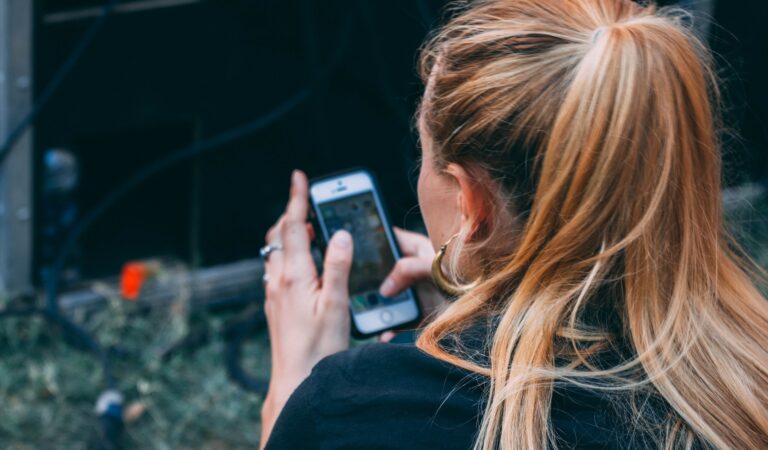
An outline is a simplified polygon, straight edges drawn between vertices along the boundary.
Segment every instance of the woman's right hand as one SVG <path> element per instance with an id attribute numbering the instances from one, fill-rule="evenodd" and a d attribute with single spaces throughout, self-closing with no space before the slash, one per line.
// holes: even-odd
<path id="1" fill-rule="evenodd" d="M 394 227 L 395 236 L 403 255 L 396 263 L 393 269 L 382 284 L 379 291 L 383 296 L 392 297 L 410 287 L 415 287 L 421 304 L 424 317 L 428 320 L 432 317 L 447 304 L 446 300 L 434 286 L 431 276 L 431 268 L 435 253 L 432 243 L 427 236 L 417 233 Z"/>

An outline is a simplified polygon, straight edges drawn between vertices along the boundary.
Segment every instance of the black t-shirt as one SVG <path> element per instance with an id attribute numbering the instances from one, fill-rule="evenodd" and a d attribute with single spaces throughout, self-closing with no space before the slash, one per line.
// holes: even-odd
<path id="1" fill-rule="evenodd" d="M 471 449 L 477 434 L 484 406 L 487 379 L 433 358 L 412 345 L 375 343 L 362 346 L 324 358 L 290 398 L 276 423 L 267 445 L 267 450 L 298 449 L 304 450 L 321 449 Z M 624 420 L 622 411 L 630 410 L 628 402 L 623 403 L 599 393 L 570 386 L 555 387 L 552 400 L 551 424 L 560 448 L 604 448 L 608 449 L 655 448 L 632 424 L 631 420 Z"/>

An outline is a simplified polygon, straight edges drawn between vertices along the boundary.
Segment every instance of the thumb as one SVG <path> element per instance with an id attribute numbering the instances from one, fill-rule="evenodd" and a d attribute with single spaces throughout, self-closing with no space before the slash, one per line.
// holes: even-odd
<path id="1" fill-rule="evenodd" d="M 351 235 L 346 230 L 339 230 L 332 237 L 327 248 L 323 266 L 322 287 L 322 297 L 325 302 L 329 302 L 341 307 L 346 308 L 348 304 L 348 283 L 353 254 L 353 243 Z"/>

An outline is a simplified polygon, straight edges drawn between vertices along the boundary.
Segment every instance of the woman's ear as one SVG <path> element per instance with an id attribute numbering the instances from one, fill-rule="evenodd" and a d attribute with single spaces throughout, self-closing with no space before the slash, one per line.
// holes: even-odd
<path id="1" fill-rule="evenodd" d="M 488 189 L 484 187 L 482 183 L 478 182 L 476 177 L 472 176 L 466 168 L 456 163 L 450 163 L 444 171 L 454 177 L 458 186 L 456 202 L 458 207 L 461 212 L 461 227 L 471 227 L 469 235 L 470 238 L 474 237 L 477 233 L 488 220 L 492 210 L 492 203 Z"/>

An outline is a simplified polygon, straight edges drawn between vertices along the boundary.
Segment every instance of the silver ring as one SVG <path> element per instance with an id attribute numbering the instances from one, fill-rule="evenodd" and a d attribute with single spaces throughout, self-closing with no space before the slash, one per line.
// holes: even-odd
<path id="1" fill-rule="evenodd" d="M 280 244 L 267 244 L 261 248 L 259 252 L 261 257 L 266 261 L 268 261 L 270 254 L 275 251 L 279 251 L 283 249 L 282 245 Z"/>

